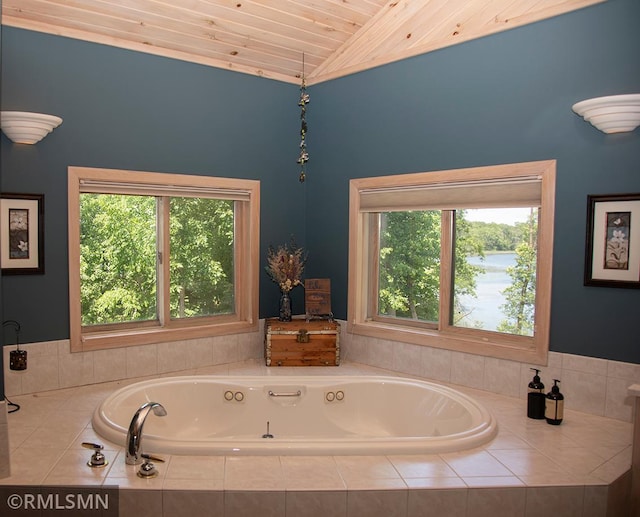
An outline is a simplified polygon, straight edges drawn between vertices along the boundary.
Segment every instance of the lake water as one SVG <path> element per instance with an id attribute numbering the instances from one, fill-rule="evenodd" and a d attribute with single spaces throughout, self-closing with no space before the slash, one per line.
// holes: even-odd
<path id="1" fill-rule="evenodd" d="M 511 279 L 506 271 L 507 267 L 514 266 L 516 262 L 516 253 L 498 253 L 486 255 L 483 261 L 480 257 L 469 257 L 468 262 L 473 265 L 483 266 L 485 273 L 477 276 L 476 297 L 460 296 L 460 302 L 467 308 L 468 315 L 463 318 L 458 325 L 464 324 L 471 327 L 481 328 L 487 330 L 495 330 L 504 317 L 500 308 L 505 303 L 505 299 L 501 292 L 511 284 Z"/>

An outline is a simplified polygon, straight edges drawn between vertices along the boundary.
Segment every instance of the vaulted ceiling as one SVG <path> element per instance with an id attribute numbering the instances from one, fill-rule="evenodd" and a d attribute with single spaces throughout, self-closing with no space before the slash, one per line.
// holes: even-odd
<path id="1" fill-rule="evenodd" d="M 458 43 L 562 14 L 607 0 L 2 0 L 2 24 L 130 49 L 260 76 L 286 82 L 299 83 L 303 70 L 308 84 L 318 83 Z"/>

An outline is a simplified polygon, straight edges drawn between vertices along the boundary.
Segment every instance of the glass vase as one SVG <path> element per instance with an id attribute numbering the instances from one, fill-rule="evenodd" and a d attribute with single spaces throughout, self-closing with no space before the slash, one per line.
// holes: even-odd
<path id="1" fill-rule="evenodd" d="M 279 311 L 279 320 L 288 322 L 292 320 L 291 300 L 288 291 L 282 291 L 280 300 Z"/>

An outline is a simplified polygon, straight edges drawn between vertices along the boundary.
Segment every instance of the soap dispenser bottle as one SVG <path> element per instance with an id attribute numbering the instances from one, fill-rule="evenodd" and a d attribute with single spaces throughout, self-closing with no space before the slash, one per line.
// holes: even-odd
<path id="1" fill-rule="evenodd" d="M 558 425 L 563 421 L 564 403 L 564 397 L 557 385 L 560 381 L 554 378 L 554 385 L 551 390 L 546 396 L 545 417 L 548 424 L 554 425 Z"/>
<path id="2" fill-rule="evenodd" d="M 527 417 L 534 419 L 545 419 L 545 402 L 544 385 L 539 376 L 540 369 L 530 368 L 535 374 L 532 380 L 528 385 L 527 408 Z"/>

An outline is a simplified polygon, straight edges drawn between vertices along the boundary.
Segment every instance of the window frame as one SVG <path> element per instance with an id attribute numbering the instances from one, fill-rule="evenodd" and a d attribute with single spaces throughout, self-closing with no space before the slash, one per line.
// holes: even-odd
<path id="1" fill-rule="evenodd" d="M 72 352 L 131 346 L 230 334 L 258 331 L 259 247 L 260 181 L 252 180 L 167 173 L 81 167 L 68 167 L 68 235 L 70 340 Z M 141 195 L 157 196 L 157 190 L 167 190 L 165 196 L 179 196 L 180 189 L 204 193 L 214 191 L 223 198 L 227 195 L 234 197 L 241 195 L 243 199 L 234 203 L 234 284 L 235 314 L 173 319 L 169 315 L 168 285 L 162 279 L 168 279 L 169 261 L 164 259 L 159 266 L 158 284 L 157 288 L 159 293 L 158 322 L 130 322 L 119 324 L 83 327 L 81 313 L 80 242 L 80 194 L 89 191 L 82 182 L 91 182 L 104 185 L 107 194 L 110 185 L 134 185 Z M 164 242 L 158 242 L 158 251 L 168 256 L 169 233 L 165 231 Z M 160 203 L 158 218 L 168 222 L 168 213 L 166 203 Z M 176 189 L 175 194 L 170 191 L 171 187 Z"/>
<path id="2" fill-rule="evenodd" d="M 354 334 L 504 359 L 541 364 L 546 364 L 549 347 L 552 273 L 556 160 L 541 161 L 354 179 L 350 181 L 349 234 L 348 331 Z M 472 187 L 473 182 L 497 180 L 514 183 L 527 177 L 540 181 L 540 198 L 538 226 L 538 245 L 536 275 L 536 300 L 534 336 L 524 336 L 453 326 L 444 320 L 451 306 L 452 288 L 444 288 L 452 285 L 453 211 L 443 209 L 444 214 L 441 234 L 440 321 L 435 325 L 376 315 L 378 278 L 376 224 L 377 212 L 361 206 L 364 193 L 397 189 L 440 187 L 453 184 Z"/>

